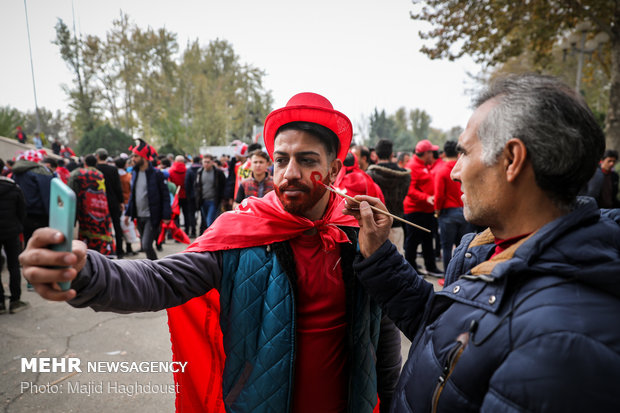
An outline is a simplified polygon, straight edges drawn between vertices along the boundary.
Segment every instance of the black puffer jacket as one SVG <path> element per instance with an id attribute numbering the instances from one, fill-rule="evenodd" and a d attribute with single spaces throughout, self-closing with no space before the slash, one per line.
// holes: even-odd
<path id="1" fill-rule="evenodd" d="M 367 169 L 367 173 L 382 190 L 385 200 L 386 206 L 390 212 L 402 218 L 404 214 L 403 202 L 408 190 L 411 179 L 410 171 L 399 167 L 397 164 L 389 162 L 372 165 Z M 393 227 L 399 227 L 403 225 L 399 220 L 394 220 Z"/>
<path id="2" fill-rule="evenodd" d="M 353 265 L 358 276 L 369 292 L 413 343 L 402 372 L 392 404 L 392 411 L 400 413 L 419 412 L 620 412 L 618 385 L 620 378 L 620 227 L 605 216 L 619 218 L 612 210 L 601 215 L 594 201 L 585 197 L 578 201 L 573 211 L 547 224 L 488 261 L 495 248 L 494 238 L 490 231 L 465 235 L 447 270 L 444 290 L 434 293 L 431 285 L 420 278 L 388 241 L 371 256 Z"/>
<path id="3" fill-rule="evenodd" d="M 23 223 L 25 219 L 25 200 L 22 191 L 13 180 L 5 177 L 0 177 L 0 239 L 6 239 L 14 237 L 23 231 Z"/>

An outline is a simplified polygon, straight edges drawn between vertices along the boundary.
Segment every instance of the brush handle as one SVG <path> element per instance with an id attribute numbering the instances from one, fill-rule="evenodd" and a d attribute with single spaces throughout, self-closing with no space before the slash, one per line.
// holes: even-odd
<path id="1" fill-rule="evenodd" d="M 389 216 L 395 219 L 414 227 L 427 232 L 430 233 L 430 230 L 418 225 L 399 217 L 381 209 L 375 207 L 371 205 L 369 205 L 372 210 Z M 337 190 L 330 186 L 324 185 L 327 189 L 343 197 L 348 200 L 355 202 L 358 204 L 361 202 L 354 198 L 347 195 Z"/>

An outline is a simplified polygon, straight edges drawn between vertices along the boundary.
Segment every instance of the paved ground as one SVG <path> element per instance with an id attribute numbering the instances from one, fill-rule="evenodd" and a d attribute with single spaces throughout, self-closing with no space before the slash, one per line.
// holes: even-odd
<path id="1" fill-rule="evenodd" d="M 24 281 L 22 299 L 30 303 L 30 308 L 19 313 L 0 315 L 0 385 L 1 409 L 5 412 L 23 413 L 30 412 L 86 412 L 109 413 L 146 411 L 153 412 L 174 412 L 174 396 L 172 373 L 120 373 L 87 371 L 88 362 L 128 362 L 127 366 L 131 368 L 133 362 L 138 363 L 150 361 L 167 362 L 171 360 L 170 344 L 165 311 L 126 315 L 110 313 L 97 313 L 89 309 L 75 309 L 66 304 L 45 301 L 34 292 L 27 292 Z M 56 358 L 70 357 L 80 359 L 82 372 L 72 375 L 68 372 L 22 372 L 22 359 L 36 358 L 40 360 L 45 357 Z M 161 256 L 181 251 L 185 246 L 167 241 Z M 409 342 L 403 337 L 403 359 L 407 358 Z M 8 293 L 8 274 L 5 268 L 2 272 L 2 280 Z M 135 258 L 145 258 L 142 253 Z"/>

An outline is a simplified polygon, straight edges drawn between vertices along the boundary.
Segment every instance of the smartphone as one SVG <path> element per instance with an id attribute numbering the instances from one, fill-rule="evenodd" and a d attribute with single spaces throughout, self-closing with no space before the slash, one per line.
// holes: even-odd
<path id="1" fill-rule="evenodd" d="M 49 227 L 56 229 L 63 233 L 64 239 L 63 243 L 50 246 L 51 249 L 58 251 L 72 251 L 72 244 L 76 213 L 76 195 L 70 187 L 63 183 L 61 179 L 57 178 L 53 178 L 51 182 L 50 195 L 50 204 Z M 57 283 L 63 291 L 70 289 L 71 281 Z"/>

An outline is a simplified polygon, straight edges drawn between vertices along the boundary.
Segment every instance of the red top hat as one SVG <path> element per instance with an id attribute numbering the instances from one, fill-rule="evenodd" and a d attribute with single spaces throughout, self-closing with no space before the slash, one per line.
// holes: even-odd
<path id="1" fill-rule="evenodd" d="M 337 157 L 342 160 L 346 157 L 352 138 L 352 125 L 348 117 L 338 111 L 334 110 L 332 104 L 324 97 L 315 93 L 305 92 L 293 96 L 287 103 L 285 107 L 273 111 L 266 117 L 264 128 L 264 141 L 266 150 L 273 159 L 273 155 L 275 135 L 278 129 L 287 123 L 299 121 L 315 123 L 326 127 L 335 133 L 338 137 L 340 142 L 340 146 Z"/>

